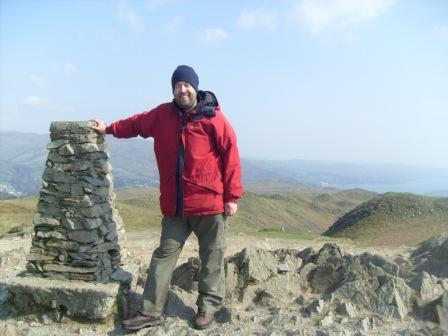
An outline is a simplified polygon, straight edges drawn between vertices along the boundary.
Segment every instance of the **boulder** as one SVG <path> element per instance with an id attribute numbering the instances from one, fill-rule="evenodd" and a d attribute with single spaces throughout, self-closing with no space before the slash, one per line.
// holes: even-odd
<path id="1" fill-rule="evenodd" d="M 277 261 L 272 253 L 267 251 L 251 247 L 244 249 L 234 257 L 232 261 L 234 262 L 238 270 L 239 279 L 240 283 L 248 284 L 259 283 L 264 281 L 277 274 Z"/>

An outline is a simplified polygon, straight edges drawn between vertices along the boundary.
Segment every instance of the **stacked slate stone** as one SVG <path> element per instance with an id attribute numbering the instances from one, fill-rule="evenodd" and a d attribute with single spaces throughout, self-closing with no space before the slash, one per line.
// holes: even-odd
<path id="1" fill-rule="evenodd" d="M 111 167 L 108 161 L 109 156 L 105 138 L 92 129 L 92 122 L 52 122 L 50 129 L 51 142 L 47 147 L 49 151 L 43 176 L 43 184 L 37 206 L 37 213 L 33 221 L 35 233 L 32 240 L 32 245 L 28 258 L 27 269 L 31 272 L 58 279 L 73 279 L 90 281 L 107 282 L 120 264 L 121 258 L 120 246 L 124 235 L 123 223 L 114 205 L 115 195 L 113 191 Z"/>

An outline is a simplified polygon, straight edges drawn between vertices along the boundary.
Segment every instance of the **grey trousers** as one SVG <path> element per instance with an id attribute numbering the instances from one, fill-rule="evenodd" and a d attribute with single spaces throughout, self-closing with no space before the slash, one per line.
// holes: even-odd
<path id="1" fill-rule="evenodd" d="M 224 257 L 226 246 L 225 238 L 226 228 L 226 218 L 221 214 L 205 216 L 196 216 L 185 218 L 163 216 L 160 246 L 153 252 L 143 294 L 142 313 L 152 316 L 160 316 L 164 308 L 173 271 L 185 242 L 193 231 L 197 237 L 199 242 L 199 255 L 201 262 L 198 287 L 199 295 L 196 303 L 198 308 L 212 314 L 220 309 L 222 301 L 225 295 L 225 282 Z"/>

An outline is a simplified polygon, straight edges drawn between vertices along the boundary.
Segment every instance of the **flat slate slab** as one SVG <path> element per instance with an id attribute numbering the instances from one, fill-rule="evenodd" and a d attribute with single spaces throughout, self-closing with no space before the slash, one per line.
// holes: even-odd
<path id="1" fill-rule="evenodd" d="M 50 280 L 34 276 L 23 276 L 17 275 L 5 281 L 9 293 L 8 302 L 12 304 L 20 311 L 24 313 L 31 313 L 37 310 L 47 309 L 59 312 L 69 317 L 84 318 L 91 320 L 98 320 L 105 319 L 114 314 L 116 303 L 119 299 L 120 291 L 120 282 L 111 282 L 106 284 L 72 280 Z"/>

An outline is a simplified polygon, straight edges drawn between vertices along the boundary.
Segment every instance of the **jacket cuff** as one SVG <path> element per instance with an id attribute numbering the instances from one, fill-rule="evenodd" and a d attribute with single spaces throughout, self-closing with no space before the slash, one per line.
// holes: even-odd
<path id="1" fill-rule="evenodd" d="M 112 124 L 108 126 L 107 126 L 105 130 L 105 133 L 108 134 L 112 134 L 114 133 L 113 130 Z"/>
<path id="2" fill-rule="evenodd" d="M 233 203 L 237 204 L 238 200 L 238 198 L 232 198 L 228 199 L 226 199 L 225 198 L 224 203 Z"/>

